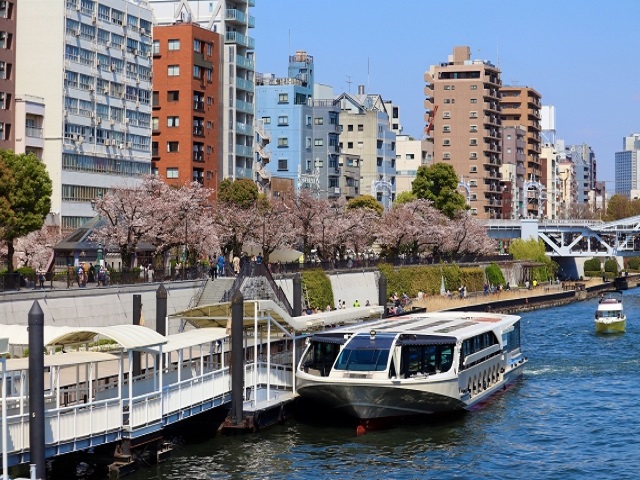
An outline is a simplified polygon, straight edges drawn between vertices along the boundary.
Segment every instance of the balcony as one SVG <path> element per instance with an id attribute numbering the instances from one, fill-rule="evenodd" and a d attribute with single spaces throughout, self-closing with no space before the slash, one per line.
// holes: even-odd
<path id="1" fill-rule="evenodd" d="M 253 114 L 253 104 L 251 103 L 240 100 L 236 100 L 235 105 L 237 110 L 246 113 Z"/>
<path id="2" fill-rule="evenodd" d="M 251 92 L 255 91 L 254 90 L 254 83 L 248 80 L 241 78 L 237 78 L 236 81 L 236 87 L 243 90 Z"/>
<path id="3" fill-rule="evenodd" d="M 253 179 L 253 170 L 249 168 L 245 168 L 237 167 L 235 169 L 235 177 L 238 178 L 244 178 Z"/>
<path id="4" fill-rule="evenodd" d="M 43 138 L 43 128 L 39 127 L 31 126 L 26 126 L 25 129 L 25 133 L 27 137 L 36 138 Z"/>
<path id="5" fill-rule="evenodd" d="M 252 135 L 253 132 L 252 125 L 239 122 L 236 122 L 235 126 L 236 132 L 241 134 L 248 135 Z"/>
<path id="6" fill-rule="evenodd" d="M 255 39 L 239 33 L 239 32 L 230 31 L 225 33 L 225 44 L 234 44 L 246 47 L 250 49 L 255 49 Z"/>
<path id="7" fill-rule="evenodd" d="M 204 152 L 202 151 L 197 151 L 193 152 L 193 157 L 192 157 L 194 162 L 204 162 Z"/>
<path id="8" fill-rule="evenodd" d="M 247 157 L 253 157 L 253 147 L 249 146 L 241 145 L 236 145 L 235 147 L 236 155 Z"/>
<path id="9" fill-rule="evenodd" d="M 230 8 L 225 11 L 225 19 L 230 23 L 241 24 L 245 24 L 247 20 L 247 15 L 243 12 L 239 10 Z"/>
<path id="10" fill-rule="evenodd" d="M 204 112 L 205 108 L 204 105 L 204 101 L 194 100 L 194 110 Z"/>
<path id="11" fill-rule="evenodd" d="M 245 68 L 249 70 L 254 70 L 255 66 L 254 61 L 251 59 L 247 57 L 241 56 L 243 55 L 236 55 L 235 59 L 236 61 L 236 65 L 240 67 Z"/>
<path id="12" fill-rule="evenodd" d="M 193 129 L 193 135 L 196 136 L 200 137 L 204 137 L 204 127 L 202 126 L 194 126 Z"/>

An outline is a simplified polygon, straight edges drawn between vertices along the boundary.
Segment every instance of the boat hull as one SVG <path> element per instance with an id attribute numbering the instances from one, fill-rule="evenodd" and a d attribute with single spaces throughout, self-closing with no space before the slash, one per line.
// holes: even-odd
<path id="1" fill-rule="evenodd" d="M 300 396 L 321 404 L 361 420 L 381 419 L 417 415 L 428 415 L 467 410 L 485 401 L 522 375 L 526 359 L 504 373 L 502 379 L 473 395 L 463 393 L 458 376 L 444 381 L 407 382 L 391 380 L 385 383 L 345 382 L 331 382 L 324 379 L 320 382 L 298 376 L 298 385 L 297 390 Z"/>
<path id="2" fill-rule="evenodd" d="M 595 321 L 595 325 L 596 333 L 603 334 L 611 334 L 624 333 L 626 329 L 626 319 L 621 320 L 613 321 L 610 322 Z"/>

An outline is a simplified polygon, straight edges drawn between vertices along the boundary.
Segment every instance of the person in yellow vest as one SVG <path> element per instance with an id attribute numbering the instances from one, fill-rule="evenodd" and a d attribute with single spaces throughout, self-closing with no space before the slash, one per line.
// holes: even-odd
<path id="1" fill-rule="evenodd" d="M 356 299 L 354 302 L 353 307 L 359 307 L 360 305 L 358 300 Z"/>

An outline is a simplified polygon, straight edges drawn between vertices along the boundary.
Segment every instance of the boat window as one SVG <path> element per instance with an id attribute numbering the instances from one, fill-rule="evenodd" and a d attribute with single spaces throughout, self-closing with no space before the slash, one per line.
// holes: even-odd
<path id="1" fill-rule="evenodd" d="M 498 339 L 492 331 L 489 331 L 464 340 L 462 343 L 460 359 L 460 369 L 468 368 L 469 366 L 474 365 L 485 360 L 487 356 L 478 359 L 470 364 L 465 365 L 465 359 L 469 356 L 494 345 L 498 344 Z M 517 331 L 518 346 L 519 348 L 519 321 L 514 327 L 513 331 L 504 335 L 504 339 L 506 340 L 508 336 Z M 494 352 L 489 355 L 495 355 L 499 352 Z"/>
<path id="2" fill-rule="evenodd" d="M 322 376 L 327 376 L 340 350 L 340 344 L 320 342 L 313 342 L 307 351 L 302 363 L 303 369 L 307 372 L 315 370 Z"/>
<path id="3" fill-rule="evenodd" d="M 513 330 L 503 335 L 504 344 L 507 351 L 511 351 L 519 349 L 521 345 L 520 342 L 520 321 L 513 324 Z"/>
<path id="4" fill-rule="evenodd" d="M 381 336 L 357 335 L 350 340 L 340 354 L 335 365 L 335 370 L 358 371 L 386 371 L 390 349 L 395 336 Z"/>
<path id="5" fill-rule="evenodd" d="M 407 345 L 403 347 L 401 365 L 401 377 L 408 378 L 418 375 L 432 374 L 444 372 L 448 371 L 451 367 L 453 362 L 453 357 L 454 345 Z"/>

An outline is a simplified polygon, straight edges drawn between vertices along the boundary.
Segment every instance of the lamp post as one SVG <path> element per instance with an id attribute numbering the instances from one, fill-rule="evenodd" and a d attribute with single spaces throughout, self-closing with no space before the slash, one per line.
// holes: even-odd
<path id="1" fill-rule="evenodd" d="M 8 339 L 4 338 L 0 340 L 0 362 L 2 366 L 2 377 L 1 381 L 2 395 L 2 404 L 1 408 L 2 430 L 1 435 L 2 441 L 2 480 L 8 480 L 8 451 L 7 444 L 8 440 L 7 419 L 6 389 L 7 385 L 6 378 L 6 355 L 8 352 Z"/>

